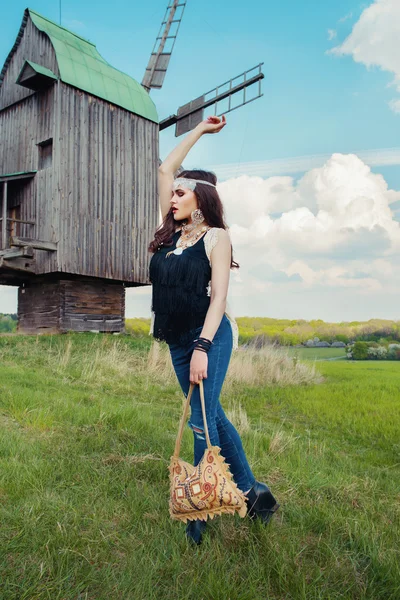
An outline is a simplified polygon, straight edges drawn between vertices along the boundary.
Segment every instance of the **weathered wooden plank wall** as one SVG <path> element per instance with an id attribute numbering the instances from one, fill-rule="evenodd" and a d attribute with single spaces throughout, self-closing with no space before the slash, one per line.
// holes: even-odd
<path id="1" fill-rule="evenodd" d="M 58 76 L 59 72 L 55 54 L 53 47 L 47 35 L 39 31 L 33 24 L 30 18 L 28 18 L 23 34 L 18 47 L 11 60 L 0 88 L 0 110 L 33 94 L 33 91 L 15 84 L 15 82 L 21 70 L 25 60 L 30 60 L 38 64 L 49 68 L 54 74 Z"/>
<path id="2" fill-rule="evenodd" d="M 53 136 L 54 126 L 54 102 L 55 88 L 53 87 L 44 92 L 37 92 L 22 102 L 0 111 L 0 174 L 38 170 L 38 149 L 37 144 Z"/>
<path id="3" fill-rule="evenodd" d="M 158 173 L 158 125 L 67 85 L 60 84 L 61 95 L 59 187 L 61 191 L 59 240 L 58 253 L 60 271 L 114 279 L 132 283 L 148 283 L 148 264 L 150 256 L 147 249 L 158 223 L 157 177 Z"/>
<path id="4" fill-rule="evenodd" d="M 61 290 L 58 282 L 44 282 L 39 278 L 28 287 L 18 289 L 18 331 L 26 333 L 51 332 L 59 332 L 60 314 L 62 304 L 61 301 Z"/>
<path id="5" fill-rule="evenodd" d="M 36 29 L 29 17 L 24 29 L 22 38 L 8 65 L 0 90 L 0 174 L 38 170 L 39 158 L 39 143 L 54 137 L 55 123 L 56 88 L 53 86 L 44 92 L 37 93 L 17 85 L 15 81 L 26 59 L 31 60 L 49 68 L 58 75 L 58 68 L 54 50 L 48 37 Z M 51 241 L 56 241 L 57 230 L 53 215 L 58 196 L 57 180 L 53 176 L 53 168 L 48 168 L 36 174 L 34 180 L 23 180 L 23 195 L 19 210 L 21 219 L 35 221 L 35 225 L 20 224 L 19 236 Z M 56 253 L 35 250 L 36 273 L 49 273 L 57 270 Z M 13 184 L 9 184 L 11 190 L 10 201 L 12 202 L 12 188 Z"/>
<path id="6" fill-rule="evenodd" d="M 96 279 L 79 278 L 74 280 L 62 279 L 52 281 L 39 277 L 24 287 L 20 287 L 18 293 L 18 331 L 26 333 L 48 332 L 83 331 L 117 332 L 124 331 L 125 323 L 124 317 L 125 311 L 125 291 L 122 284 Z"/>
<path id="7" fill-rule="evenodd" d="M 19 172 L 34 171 L 38 169 L 39 153 L 39 143 L 53 137 L 54 125 L 55 88 L 51 88 L 45 92 L 41 92 L 27 98 L 21 102 L 0 111 L 0 174 Z M 38 172 L 34 178 L 8 183 L 8 202 L 13 205 L 20 201 L 20 220 L 35 221 L 35 225 L 20 224 L 19 235 L 23 237 L 27 237 L 49 241 L 57 241 L 57 224 L 54 218 L 55 209 L 59 194 L 57 184 L 57 178 L 53 178 L 54 159 L 53 166 Z M 35 251 L 36 273 L 45 273 L 57 271 L 56 253 L 51 253 L 44 251 Z"/>
<path id="8" fill-rule="evenodd" d="M 83 279 L 78 281 L 61 280 L 60 284 L 62 288 L 63 300 L 63 306 L 60 321 L 60 331 L 89 331 L 94 330 L 104 332 L 119 332 L 124 330 L 125 324 L 125 291 L 123 285 L 99 280 L 87 280 Z"/>

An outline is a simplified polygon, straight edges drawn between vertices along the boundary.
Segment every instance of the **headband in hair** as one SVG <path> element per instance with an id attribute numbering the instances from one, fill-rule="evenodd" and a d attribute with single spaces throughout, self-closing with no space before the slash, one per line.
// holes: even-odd
<path id="1" fill-rule="evenodd" d="M 172 187 L 173 191 L 174 191 L 179 187 L 190 189 L 192 192 L 195 188 L 197 183 L 200 183 L 212 186 L 212 187 L 216 188 L 216 185 L 213 184 L 207 181 L 188 178 L 181 177 L 177 177 L 179 178 L 174 179 Z"/>

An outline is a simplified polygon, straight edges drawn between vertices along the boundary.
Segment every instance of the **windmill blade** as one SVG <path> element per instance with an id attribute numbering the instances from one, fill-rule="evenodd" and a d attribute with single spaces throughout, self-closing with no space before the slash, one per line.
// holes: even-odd
<path id="1" fill-rule="evenodd" d="M 160 131 L 176 123 L 175 137 L 177 137 L 191 130 L 204 119 L 204 109 L 211 106 L 215 105 L 214 115 L 220 116 L 236 109 L 262 96 L 261 89 L 261 81 L 264 77 L 261 68 L 264 63 L 259 64 L 222 84 L 179 108 L 176 115 L 172 115 L 159 123 Z M 246 96 L 246 92 L 250 86 L 255 86 L 258 95 L 250 98 Z M 232 98 L 241 92 L 243 94 L 241 102 L 233 106 Z M 218 114 L 218 104 L 227 99 L 227 107 Z"/>
<path id="2" fill-rule="evenodd" d="M 148 92 L 152 88 L 161 89 L 169 63 L 180 25 L 186 4 L 186 0 L 174 0 L 168 5 L 154 46 L 141 84 Z M 170 47 L 168 51 L 164 51 L 167 42 Z M 174 33 L 170 31 L 171 27 L 176 30 Z"/>

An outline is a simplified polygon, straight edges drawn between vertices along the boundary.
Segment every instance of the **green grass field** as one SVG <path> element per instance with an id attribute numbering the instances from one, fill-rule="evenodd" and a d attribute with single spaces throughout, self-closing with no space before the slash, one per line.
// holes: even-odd
<path id="1" fill-rule="evenodd" d="M 148 340 L 122 336 L 70 334 L 61 336 L 0 336 L 0 600 L 229 600 L 352 599 L 397 600 L 400 596 L 399 536 L 400 444 L 400 368 L 395 362 L 318 361 L 317 368 L 325 378 L 320 384 L 289 386 L 231 384 L 224 386 L 221 401 L 237 421 L 249 460 L 258 479 L 268 482 L 282 507 L 268 527 L 230 516 L 213 520 L 200 548 L 189 546 L 184 535 L 184 525 L 170 520 L 168 513 L 168 462 L 173 450 L 183 398 L 177 381 L 147 370 Z M 188 427 L 183 440 L 182 457 L 192 460 L 192 434 Z"/>

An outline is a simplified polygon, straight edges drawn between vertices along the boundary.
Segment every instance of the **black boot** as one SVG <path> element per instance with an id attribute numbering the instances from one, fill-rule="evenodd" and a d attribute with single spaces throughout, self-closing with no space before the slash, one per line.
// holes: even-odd
<path id="1" fill-rule="evenodd" d="M 196 544 L 200 546 L 202 539 L 202 534 L 206 528 L 206 521 L 200 520 L 196 520 L 187 522 L 186 532 L 186 536 Z"/>
<path id="2" fill-rule="evenodd" d="M 261 482 L 256 481 L 255 483 L 246 496 L 246 500 L 248 509 L 248 514 L 251 519 L 260 518 L 264 524 L 267 524 L 278 509 L 280 505 L 276 501 L 267 485 Z"/>

